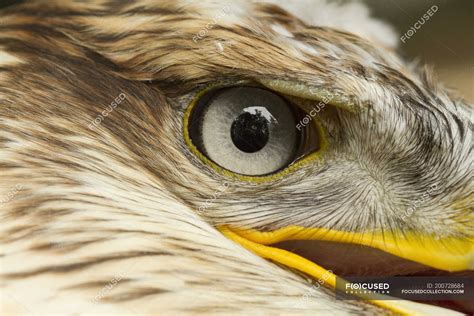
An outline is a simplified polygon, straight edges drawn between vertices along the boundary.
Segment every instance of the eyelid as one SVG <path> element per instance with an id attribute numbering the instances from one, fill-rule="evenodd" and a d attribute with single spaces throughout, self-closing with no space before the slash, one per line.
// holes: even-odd
<path id="1" fill-rule="evenodd" d="M 306 84 L 301 82 L 276 79 L 260 79 L 259 82 L 270 90 L 278 92 L 285 95 L 304 100 L 309 104 L 314 104 L 314 101 L 320 101 L 332 106 L 338 107 L 351 112 L 356 113 L 365 108 L 365 107 L 359 99 L 353 96 L 341 95 L 340 93 L 336 93 L 330 90 Z"/>
<path id="2" fill-rule="evenodd" d="M 319 137 L 319 150 L 313 152 L 300 159 L 295 160 L 282 170 L 269 175 L 257 176 L 241 175 L 228 170 L 216 164 L 202 153 L 192 141 L 189 131 L 189 125 L 191 116 L 200 99 L 208 93 L 215 89 L 222 88 L 224 86 L 213 85 L 205 88 L 196 93 L 196 94 L 186 109 L 183 116 L 183 135 L 185 143 L 189 149 L 199 160 L 219 174 L 225 177 L 234 179 L 238 181 L 254 183 L 258 184 L 275 181 L 299 169 L 303 166 L 318 161 L 322 164 L 324 163 L 324 155 L 327 150 L 328 145 L 327 138 L 325 131 L 318 119 L 313 119 L 311 122 L 316 129 Z"/>

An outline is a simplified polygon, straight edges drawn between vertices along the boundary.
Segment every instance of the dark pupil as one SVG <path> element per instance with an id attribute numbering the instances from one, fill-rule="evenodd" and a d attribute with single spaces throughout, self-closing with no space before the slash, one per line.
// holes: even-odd
<path id="1" fill-rule="evenodd" d="M 238 116 L 233 122 L 231 126 L 231 137 L 235 146 L 242 151 L 249 153 L 253 153 L 258 151 L 264 147 L 268 141 L 269 135 L 268 120 L 257 111 L 253 114 L 246 112 Z"/>

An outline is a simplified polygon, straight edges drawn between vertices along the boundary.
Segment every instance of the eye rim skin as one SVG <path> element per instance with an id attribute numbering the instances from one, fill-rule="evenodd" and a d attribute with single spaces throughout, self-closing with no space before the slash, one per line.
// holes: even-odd
<path id="1" fill-rule="evenodd" d="M 284 168 L 279 171 L 266 175 L 256 175 L 254 176 L 235 173 L 218 165 L 201 152 L 193 142 L 189 132 L 189 122 L 194 110 L 202 97 L 213 90 L 227 88 L 245 86 L 262 88 L 277 94 L 276 92 L 263 86 L 248 84 L 239 84 L 235 85 L 211 85 L 198 91 L 186 108 L 183 117 L 183 135 L 184 141 L 189 150 L 204 164 L 212 169 L 217 173 L 224 177 L 240 181 L 258 184 L 276 181 L 287 175 L 296 171 L 306 165 L 319 161 L 324 162 L 324 155 L 327 151 L 328 145 L 327 135 L 321 123 L 319 122 L 317 117 L 313 117 L 310 123 L 317 130 L 319 143 L 318 150 L 311 152 L 302 158 L 298 157 Z"/>

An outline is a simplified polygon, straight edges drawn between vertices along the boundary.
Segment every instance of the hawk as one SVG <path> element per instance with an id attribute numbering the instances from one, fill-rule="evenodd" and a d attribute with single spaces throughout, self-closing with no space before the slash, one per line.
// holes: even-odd
<path id="1" fill-rule="evenodd" d="M 443 88 L 428 69 L 415 67 L 398 56 L 393 29 L 377 20 L 359 3 L 339 5 L 324 1 L 201 1 L 37 0 L 5 8 L 0 15 L 0 240 L 1 310 L 3 315 L 34 314 L 141 314 L 373 315 L 377 314 L 444 315 L 470 311 L 469 306 L 444 303 L 440 306 L 404 300 L 337 300 L 334 294 L 336 276 L 367 276 L 472 275 L 473 264 L 473 133 L 472 106 Z"/>

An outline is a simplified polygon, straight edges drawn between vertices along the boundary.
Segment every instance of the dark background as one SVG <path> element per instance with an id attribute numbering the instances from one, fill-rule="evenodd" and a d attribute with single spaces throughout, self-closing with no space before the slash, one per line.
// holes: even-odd
<path id="1" fill-rule="evenodd" d="M 423 63 L 427 63 L 433 66 L 436 74 L 446 86 L 456 89 L 470 102 L 474 102 L 474 0 L 364 0 L 372 9 L 373 15 L 381 18 L 392 24 L 401 36 L 433 5 L 438 5 L 438 11 L 408 40 L 404 43 L 400 41 L 400 49 L 403 55 L 410 60 L 417 59 Z"/>

